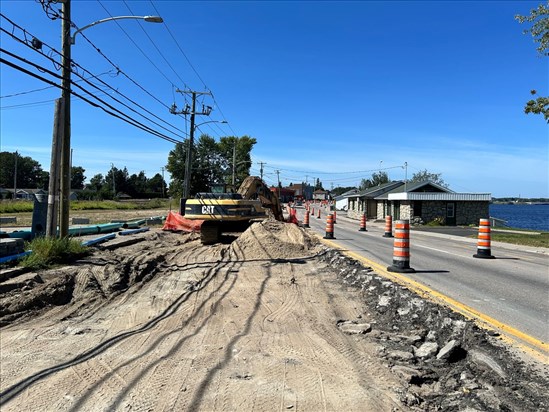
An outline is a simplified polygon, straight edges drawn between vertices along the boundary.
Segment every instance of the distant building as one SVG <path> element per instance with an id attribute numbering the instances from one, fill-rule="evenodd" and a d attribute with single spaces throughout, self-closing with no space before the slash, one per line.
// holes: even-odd
<path id="1" fill-rule="evenodd" d="M 48 191 L 43 189 L 17 189 L 16 195 L 15 199 L 24 200 L 28 200 L 35 201 L 35 195 L 48 195 Z M 10 189 L 0 188 L 0 199 L 13 199 L 14 190 Z M 69 198 L 71 200 L 77 200 L 77 195 L 75 191 L 71 191 Z"/>
<path id="2" fill-rule="evenodd" d="M 359 219 L 365 211 L 369 219 L 383 220 L 388 214 L 395 219 L 407 219 L 414 224 L 427 223 L 439 218 L 446 226 L 478 224 L 480 218 L 489 218 L 489 204 L 491 200 L 491 193 L 457 193 L 447 188 L 430 181 L 426 181 L 414 183 L 408 183 L 397 181 L 371 188 L 348 197 L 349 206 L 348 217 Z"/>
<path id="3" fill-rule="evenodd" d="M 321 189 L 318 189 L 314 191 L 312 197 L 313 200 L 327 200 L 330 198 L 329 194 L 330 193 L 326 191 Z"/>
<path id="4" fill-rule="evenodd" d="M 293 189 L 287 188 L 280 188 L 272 186 L 270 190 L 278 196 L 281 202 L 286 203 L 294 200 L 295 192 Z"/>
<path id="5" fill-rule="evenodd" d="M 334 198 L 335 202 L 335 206 L 336 210 L 345 210 L 345 212 L 348 208 L 348 196 L 354 195 L 358 193 L 360 191 L 357 189 L 351 189 Z"/>

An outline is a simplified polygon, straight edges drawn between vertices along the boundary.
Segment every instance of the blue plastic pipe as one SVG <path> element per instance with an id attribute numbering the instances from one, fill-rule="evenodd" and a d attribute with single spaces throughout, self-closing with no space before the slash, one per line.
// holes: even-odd
<path id="1" fill-rule="evenodd" d="M 123 236 L 138 233 L 145 232 L 149 230 L 149 227 L 145 227 L 145 228 L 134 229 L 130 230 L 126 230 L 119 232 L 120 233 L 118 234 Z"/>
<path id="2" fill-rule="evenodd" d="M 82 245 L 85 246 L 89 246 L 101 243 L 114 238 L 116 237 L 116 234 L 112 233 L 98 238 L 82 242 Z"/>
<path id="3" fill-rule="evenodd" d="M 0 259 L 0 263 L 3 263 L 18 259 L 24 257 L 28 255 L 33 252 L 30 250 L 28 251 L 27 251 L 14 255 L 2 257 Z"/>

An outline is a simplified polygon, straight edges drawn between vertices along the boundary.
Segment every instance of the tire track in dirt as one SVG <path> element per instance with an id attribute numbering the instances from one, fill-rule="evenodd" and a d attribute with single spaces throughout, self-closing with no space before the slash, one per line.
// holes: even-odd
<path id="1" fill-rule="evenodd" d="M 137 384 L 140 380 L 144 379 L 145 374 L 153 367 L 154 367 L 166 357 L 174 356 L 180 349 L 185 342 L 193 336 L 197 335 L 204 325 L 202 322 L 194 331 L 181 338 L 176 340 L 174 345 L 166 353 L 163 358 L 151 357 L 154 359 L 142 367 L 138 374 L 132 377 L 130 382 L 120 390 L 112 402 L 112 405 L 119 405 L 125 397 Z M 155 338 L 145 350 L 145 352 L 133 357 L 117 366 L 115 371 L 123 368 L 139 359 L 142 363 L 145 356 L 150 354 L 153 350 L 170 336 L 172 336 L 185 330 L 186 325 L 180 323 L 178 328 L 174 329 L 166 329 L 161 325 L 159 332 L 167 332 Z M 202 283 L 203 288 L 214 278 L 217 270 L 212 269 Z M 88 393 L 93 393 L 99 385 L 99 384 L 89 388 Z M 196 310 L 193 310 L 188 319 L 196 318 Z M 202 307 L 206 304 L 207 300 L 204 300 L 200 306 Z M 74 410 L 77 411 L 80 405 L 76 404 Z M 104 379 L 109 378 L 108 374 Z M 201 290 L 200 286 L 197 290 Z M 85 397 L 81 399 L 84 401 Z"/>
<path id="2" fill-rule="evenodd" d="M 110 338 L 93 348 L 67 362 L 63 362 L 53 367 L 47 368 L 30 376 L 27 378 L 7 388 L 0 393 L 0 402 L 6 403 L 25 389 L 39 381 L 57 372 L 80 363 L 84 362 L 101 353 L 113 346 L 129 337 L 149 330 L 164 319 L 170 317 L 180 307 L 183 302 L 187 300 L 189 296 L 192 292 L 187 292 L 176 299 L 174 303 L 158 316 L 139 328 L 132 331 L 122 333 Z M 211 270 L 206 280 L 206 284 L 215 274 L 216 270 Z"/>
<path id="3" fill-rule="evenodd" d="M 252 306 L 252 309 L 245 321 L 243 330 L 232 338 L 225 347 L 224 355 L 217 367 L 210 370 L 199 384 L 188 409 L 194 411 L 200 409 L 204 400 L 204 396 L 213 378 L 219 371 L 227 366 L 232 358 L 232 354 L 236 344 L 240 341 L 242 337 L 248 335 L 252 326 L 252 322 L 255 318 L 259 310 L 261 300 L 264 295 L 266 286 L 271 278 L 271 272 L 270 268 L 260 268 L 265 270 L 265 274 L 259 288 L 255 301 Z M 208 410 L 206 405 L 204 410 Z"/>

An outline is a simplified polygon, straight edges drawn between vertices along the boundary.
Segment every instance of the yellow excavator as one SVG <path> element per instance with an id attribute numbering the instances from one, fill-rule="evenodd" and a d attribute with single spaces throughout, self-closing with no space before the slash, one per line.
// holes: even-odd
<path id="1" fill-rule="evenodd" d="M 204 220 L 201 226 L 201 242 L 206 245 L 220 242 L 222 232 L 242 232 L 253 222 L 271 217 L 280 221 L 284 220 L 281 204 L 278 198 L 263 181 L 259 176 L 248 176 L 242 183 L 237 192 L 233 193 L 201 192 L 196 194 L 194 198 L 182 202 L 181 213 L 186 219 L 197 220 Z"/>

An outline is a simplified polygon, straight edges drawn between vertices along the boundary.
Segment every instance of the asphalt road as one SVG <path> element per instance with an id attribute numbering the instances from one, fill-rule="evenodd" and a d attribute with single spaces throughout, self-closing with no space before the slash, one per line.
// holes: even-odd
<path id="1" fill-rule="evenodd" d="M 491 252 L 495 259 L 484 259 L 472 258 L 476 251 L 476 239 L 426 231 L 410 230 L 410 266 L 417 272 L 404 275 L 425 285 L 502 323 L 543 342 L 549 343 L 549 251 L 492 242 Z M 335 242 L 345 249 L 358 254 L 385 267 L 392 265 L 393 239 L 384 237 L 384 223 L 367 223 L 367 232 L 359 232 L 359 221 L 346 218 L 338 212 L 334 230 Z M 323 235 L 325 234 L 326 214 L 323 209 L 321 219 L 310 217 L 311 229 Z M 298 208 L 298 219 L 303 220 L 304 209 Z"/>

